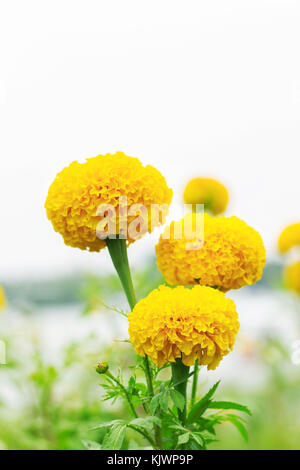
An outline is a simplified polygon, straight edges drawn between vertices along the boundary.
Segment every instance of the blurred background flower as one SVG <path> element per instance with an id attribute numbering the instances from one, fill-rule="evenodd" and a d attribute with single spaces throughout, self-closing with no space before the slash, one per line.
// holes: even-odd
<path id="1" fill-rule="evenodd" d="M 186 204 L 205 204 L 205 211 L 210 212 L 214 215 L 222 214 L 226 209 L 228 203 L 229 197 L 228 191 L 225 186 L 216 180 L 209 178 L 202 178 L 198 177 L 193 179 L 189 181 L 185 188 L 183 196 L 184 202 Z"/>
<path id="2" fill-rule="evenodd" d="M 291 224 L 284 228 L 279 237 L 278 242 L 278 246 L 279 252 L 283 254 L 287 252 L 292 248 L 296 246 L 300 246 L 300 221 L 299 223 L 295 223 Z"/>
<path id="3" fill-rule="evenodd" d="M 5 308 L 7 303 L 5 293 L 2 286 L 0 284 L 0 311 L 4 309 Z"/>
<path id="4" fill-rule="evenodd" d="M 285 283 L 288 288 L 293 290 L 299 294 L 300 294 L 300 261 L 299 261 L 285 267 L 284 273 L 284 277 Z"/>

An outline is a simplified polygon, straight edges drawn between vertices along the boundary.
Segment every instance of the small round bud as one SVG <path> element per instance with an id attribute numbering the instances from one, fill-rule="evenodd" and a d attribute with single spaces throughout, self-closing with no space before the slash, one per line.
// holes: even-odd
<path id="1" fill-rule="evenodd" d="M 99 362 L 96 367 L 96 372 L 100 374 L 104 374 L 108 371 L 109 367 L 107 363 L 105 362 Z"/>

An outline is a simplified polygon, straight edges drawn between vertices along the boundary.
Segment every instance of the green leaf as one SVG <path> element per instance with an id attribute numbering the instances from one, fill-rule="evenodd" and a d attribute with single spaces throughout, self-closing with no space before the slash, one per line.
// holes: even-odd
<path id="1" fill-rule="evenodd" d="M 148 416 L 146 419 L 152 422 L 160 427 L 161 427 L 162 424 L 160 418 L 159 418 L 155 416 Z"/>
<path id="2" fill-rule="evenodd" d="M 247 430 L 244 425 L 241 421 L 239 417 L 235 415 L 227 415 L 227 419 L 233 424 L 240 433 L 245 441 L 246 442 L 248 442 L 248 434 Z"/>
<path id="3" fill-rule="evenodd" d="M 208 400 L 202 401 L 202 400 L 198 402 L 192 407 L 187 419 L 187 423 L 190 424 L 197 421 L 203 414 L 207 409 L 212 401 Z"/>
<path id="4" fill-rule="evenodd" d="M 130 422 L 130 425 L 136 426 L 142 428 L 144 428 L 148 430 L 151 430 L 152 426 L 152 423 L 146 419 L 144 418 L 137 418 Z"/>
<path id="5" fill-rule="evenodd" d="M 178 445 L 184 444 L 188 442 L 190 437 L 190 433 L 189 432 L 185 432 L 187 433 L 181 434 L 178 438 Z"/>
<path id="6" fill-rule="evenodd" d="M 102 448 L 100 444 L 94 441 L 86 440 L 82 440 L 82 443 L 84 447 L 88 450 L 102 450 Z"/>
<path id="7" fill-rule="evenodd" d="M 157 425 L 161 426 L 161 422 L 159 418 L 152 416 L 148 416 L 150 417 L 142 418 L 137 418 L 131 421 L 130 424 L 131 425 L 147 429 L 147 430 L 151 431 L 152 429 L 153 424 L 157 424 Z"/>
<path id="8" fill-rule="evenodd" d="M 212 398 L 212 397 L 216 391 L 220 383 L 220 380 L 218 381 L 214 384 L 203 398 L 204 399 L 206 400 Z"/>
<path id="9" fill-rule="evenodd" d="M 170 394 L 172 400 L 175 406 L 181 411 L 183 411 L 185 405 L 185 401 L 184 397 L 181 393 L 174 389 L 171 389 Z"/>
<path id="10" fill-rule="evenodd" d="M 135 385 L 135 380 L 136 380 L 134 376 L 131 376 L 128 382 L 128 384 L 129 388 L 133 388 Z"/>
<path id="11" fill-rule="evenodd" d="M 187 419 L 187 423 L 191 423 L 197 421 L 197 419 L 199 419 L 209 406 L 211 402 L 210 398 L 213 396 L 220 382 L 221 381 L 217 381 L 211 388 L 204 397 L 195 404 L 194 405 L 191 410 L 189 414 Z"/>
<path id="12" fill-rule="evenodd" d="M 189 450 L 202 450 L 202 446 L 199 446 L 194 440 L 190 440 L 189 446 Z"/>
<path id="13" fill-rule="evenodd" d="M 204 440 L 200 434 L 201 433 L 191 433 L 191 437 L 201 446 L 203 446 L 204 442 Z"/>
<path id="14" fill-rule="evenodd" d="M 125 424 L 114 425 L 113 427 L 105 436 L 102 443 L 102 450 L 120 450 L 122 446 L 126 431 L 127 425 Z"/>
<path id="15" fill-rule="evenodd" d="M 214 427 L 219 421 L 213 418 L 214 419 L 210 419 L 201 417 L 197 420 L 197 426 L 199 431 L 206 431 L 214 435 L 216 434 Z"/>
<path id="16" fill-rule="evenodd" d="M 135 385 L 136 389 L 142 393 L 142 394 L 146 394 L 147 390 L 147 388 L 145 384 L 143 383 L 136 383 Z"/>
<path id="17" fill-rule="evenodd" d="M 181 425 L 169 425 L 170 430 L 171 429 L 175 429 L 181 431 L 186 432 L 186 428 Z"/>
<path id="18" fill-rule="evenodd" d="M 215 409 L 229 409 L 241 411 L 246 413 L 249 415 L 251 415 L 251 411 L 245 406 L 234 402 L 226 401 L 211 401 L 209 404 L 208 408 Z"/>
<path id="19" fill-rule="evenodd" d="M 108 422 L 97 425 L 89 429 L 92 430 L 96 430 L 117 425 L 125 424 L 124 420 L 115 420 Z"/>
<path id="20" fill-rule="evenodd" d="M 159 403 L 161 407 L 161 409 L 165 412 L 169 411 L 168 410 L 168 407 L 169 395 L 168 391 L 163 391 L 159 396 Z"/>
<path id="21" fill-rule="evenodd" d="M 150 405 L 150 411 L 151 415 L 154 415 L 159 405 L 159 395 L 155 395 L 151 400 Z"/>
<path id="22" fill-rule="evenodd" d="M 195 439 L 195 434 L 191 435 L 191 438 L 189 442 L 189 449 L 192 450 L 203 450 L 204 447 L 205 449 L 205 444 L 202 444 L 200 440 L 197 437 L 197 435 Z"/>

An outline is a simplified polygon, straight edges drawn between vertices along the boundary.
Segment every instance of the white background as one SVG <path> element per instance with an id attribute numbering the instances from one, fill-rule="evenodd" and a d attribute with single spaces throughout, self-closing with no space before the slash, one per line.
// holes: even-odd
<path id="1" fill-rule="evenodd" d="M 119 150 L 157 167 L 166 177 L 175 194 L 175 200 L 180 201 L 183 186 L 192 175 L 216 176 L 228 186 L 231 196 L 228 214 L 237 214 L 261 232 L 271 258 L 276 252 L 276 239 L 279 231 L 287 223 L 299 220 L 300 88 L 300 2 L 289 0 L 213 0 L 207 1 L 145 0 L 99 0 L 1 1 L 0 11 L 0 224 L 0 278 L 49 275 L 81 269 L 102 270 L 109 266 L 107 253 L 90 254 L 64 246 L 60 236 L 53 231 L 43 208 L 48 188 L 57 172 L 72 161 Z M 130 251 L 130 256 L 140 260 L 153 251 L 153 240 L 138 241 Z"/>

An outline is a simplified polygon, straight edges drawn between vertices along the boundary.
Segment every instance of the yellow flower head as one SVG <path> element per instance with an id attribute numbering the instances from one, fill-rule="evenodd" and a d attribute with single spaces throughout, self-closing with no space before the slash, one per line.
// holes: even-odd
<path id="1" fill-rule="evenodd" d="M 3 310 L 6 306 L 7 302 L 5 294 L 3 289 L 1 285 L 0 287 L 0 310 Z"/>
<path id="2" fill-rule="evenodd" d="M 129 335 L 137 353 L 142 356 L 148 355 L 156 365 L 161 366 L 167 363 L 172 362 L 181 357 L 184 364 L 190 367 L 197 358 L 200 365 L 207 365 L 207 369 L 215 369 L 222 359 L 226 355 L 232 350 L 239 327 L 238 317 L 234 302 L 219 291 L 206 286 L 196 286 L 191 289 L 181 286 L 173 288 L 162 285 L 157 289 L 153 290 L 147 297 L 139 301 L 129 315 Z"/>
<path id="3" fill-rule="evenodd" d="M 278 240 L 278 248 L 280 253 L 285 253 L 295 246 L 299 245 L 300 247 L 300 221 L 299 223 L 295 223 L 288 226 L 282 231 Z"/>
<path id="4" fill-rule="evenodd" d="M 190 180 L 185 189 L 183 197 L 185 204 L 205 204 L 205 209 L 216 215 L 224 212 L 228 203 L 229 196 L 226 187 L 216 180 L 209 178 L 195 178 Z"/>
<path id="5" fill-rule="evenodd" d="M 299 294 L 300 294 L 300 261 L 294 263 L 289 265 L 285 268 L 284 275 L 284 280 L 285 284 L 289 289 L 293 290 Z"/>
<path id="6" fill-rule="evenodd" d="M 178 223 L 183 225 L 183 236 L 179 239 L 174 236 L 175 221 L 165 229 L 165 233 L 161 235 L 160 239 L 156 247 L 157 265 L 168 283 L 172 285 L 192 285 L 199 284 L 213 287 L 217 287 L 221 290 L 237 289 L 256 282 L 261 278 L 266 258 L 264 245 L 260 235 L 243 221 L 236 217 L 213 217 L 204 213 L 204 243 L 201 234 L 192 240 L 186 239 L 184 227 L 191 220 L 192 214 L 188 214 Z M 190 249 L 191 241 L 196 249 Z M 170 231 L 170 237 L 165 236 Z"/>
<path id="7" fill-rule="evenodd" d="M 154 226 L 164 222 L 167 213 L 163 214 L 156 220 L 152 220 L 150 208 L 152 204 L 164 205 L 168 207 L 172 198 L 172 190 L 168 188 L 165 179 L 158 170 L 151 166 L 145 166 L 136 158 L 130 157 L 121 152 L 114 154 L 99 155 L 81 164 L 76 161 L 71 164 L 60 172 L 50 187 L 45 205 L 47 215 L 53 226 L 55 231 L 60 233 L 63 237 L 66 245 L 90 251 L 99 251 L 106 246 L 105 241 L 98 238 L 96 232 L 99 222 L 103 221 L 105 217 L 97 212 L 99 207 L 105 205 L 109 205 L 116 209 L 116 234 L 120 234 L 119 225 L 119 197 L 127 197 L 127 209 L 142 205 L 147 209 L 146 231 L 151 231 Z M 137 218 L 137 212 L 132 215 L 128 214 L 126 223 L 128 227 L 131 222 Z M 128 243 L 135 241 L 128 232 Z"/>

